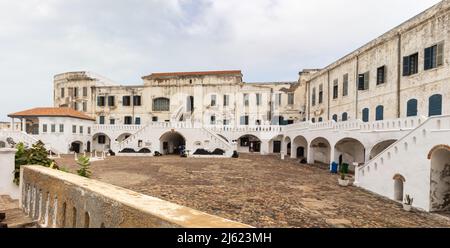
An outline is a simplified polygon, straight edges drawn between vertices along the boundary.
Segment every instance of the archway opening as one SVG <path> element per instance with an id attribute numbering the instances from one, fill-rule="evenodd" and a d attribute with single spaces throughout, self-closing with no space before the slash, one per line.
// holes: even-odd
<path id="1" fill-rule="evenodd" d="M 284 147 L 283 147 L 285 152 L 287 156 L 291 156 L 291 150 L 292 146 L 291 139 L 288 137 L 287 136 L 284 140 Z"/>
<path id="2" fill-rule="evenodd" d="M 93 140 L 91 149 L 94 151 L 108 151 L 111 147 L 111 141 L 110 137 L 103 133 L 96 133 L 98 134 L 94 134 L 92 140 Z"/>
<path id="3" fill-rule="evenodd" d="M 306 160 L 307 156 L 308 143 L 306 139 L 306 138 L 302 136 L 297 136 L 299 137 L 294 138 L 293 143 L 293 150 L 297 151 L 296 152 L 296 157 L 301 159 L 305 158 Z"/>
<path id="4" fill-rule="evenodd" d="M 432 151 L 430 159 L 431 159 L 431 181 L 430 204 L 431 206 L 430 211 L 439 212 L 450 212 L 450 147 L 446 146 L 442 146 L 441 148 L 435 149 Z"/>
<path id="5" fill-rule="evenodd" d="M 365 162 L 365 148 L 363 144 L 359 141 L 355 139 L 351 138 L 344 138 L 337 142 L 335 146 L 335 158 L 332 158 L 334 162 L 339 162 L 340 165 L 345 164 L 349 165 L 349 166 L 353 172 L 353 164 L 356 163 L 361 164 Z"/>
<path id="6" fill-rule="evenodd" d="M 394 178 L 394 200 L 401 202 L 403 202 L 404 194 L 404 179 L 402 176 L 398 176 Z"/>
<path id="7" fill-rule="evenodd" d="M 269 141 L 269 151 L 271 151 L 271 153 L 277 154 L 281 153 L 282 143 L 282 137 L 280 134 Z"/>
<path id="8" fill-rule="evenodd" d="M 74 141 L 76 142 L 72 142 L 70 146 L 70 151 L 75 153 L 79 153 L 83 152 L 83 143 L 80 141 Z"/>
<path id="9" fill-rule="evenodd" d="M 318 137 L 311 142 L 310 149 L 312 149 L 312 158 L 309 158 L 310 162 L 315 163 L 320 163 L 329 165 L 330 163 L 330 158 L 331 148 L 330 144 L 327 139 L 326 139 L 322 137 Z"/>
<path id="10" fill-rule="evenodd" d="M 116 140 L 116 141 L 120 143 L 121 142 L 122 142 L 130 137 L 132 134 L 128 133 L 124 133 L 120 135 L 119 135 Z"/>
<path id="11" fill-rule="evenodd" d="M 373 147 L 370 152 L 370 156 L 369 159 L 372 159 L 385 150 L 390 146 L 396 142 L 398 140 L 386 140 L 378 143 L 374 146 Z"/>
<path id="12" fill-rule="evenodd" d="M 186 144 L 186 140 L 180 133 L 174 131 L 166 133 L 160 137 L 160 152 L 165 155 L 170 154 L 174 154 L 178 155 L 182 153 L 185 149 Z"/>
<path id="13" fill-rule="evenodd" d="M 239 152 L 248 153 L 261 152 L 261 140 L 257 137 L 253 135 L 243 135 L 245 136 L 241 136 L 238 140 L 238 150 Z"/>

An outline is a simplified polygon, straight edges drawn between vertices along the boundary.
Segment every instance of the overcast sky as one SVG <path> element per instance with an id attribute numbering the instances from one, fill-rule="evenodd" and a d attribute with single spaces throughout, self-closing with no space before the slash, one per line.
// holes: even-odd
<path id="1" fill-rule="evenodd" d="M 322 68 L 440 1 L 437 0 L 139 0 L 115 1 L 111 0 L 0 0 L 0 120 L 8 120 L 5 114 L 33 107 L 52 105 L 52 80 L 54 75 L 62 72 L 84 70 L 92 71 L 123 84 L 141 84 L 141 76 L 156 72 L 241 69 L 247 82 L 262 81 L 296 81 L 300 70 L 306 68 Z"/>

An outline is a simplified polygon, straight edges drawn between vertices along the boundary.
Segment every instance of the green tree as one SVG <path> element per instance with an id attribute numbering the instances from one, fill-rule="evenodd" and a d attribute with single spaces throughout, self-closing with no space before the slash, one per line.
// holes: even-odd
<path id="1" fill-rule="evenodd" d="M 90 167 L 90 160 L 89 158 L 85 156 L 81 156 L 80 158 L 79 156 L 77 163 L 80 167 L 79 171 L 78 169 L 77 171 L 78 175 L 83 177 L 90 178 L 91 174 Z"/>

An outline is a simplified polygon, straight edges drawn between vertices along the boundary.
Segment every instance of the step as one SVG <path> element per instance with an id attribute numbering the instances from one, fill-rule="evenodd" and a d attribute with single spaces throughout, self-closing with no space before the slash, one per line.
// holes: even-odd
<path id="1" fill-rule="evenodd" d="M 37 222 L 32 220 L 31 218 L 24 213 L 21 209 L 17 208 L 13 209 L 3 210 L 0 211 L 6 213 L 6 219 L 1 223 L 7 224 L 8 229 L 9 228 L 22 228 L 37 227 Z"/>
<path id="2" fill-rule="evenodd" d="M 1 197 L 0 195 L 0 211 L 2 211 L 12 209 L 19 208 L 19 202 L 18 200 L 14 200 L 10 197 L 6 195 L 2 195 Z"/>

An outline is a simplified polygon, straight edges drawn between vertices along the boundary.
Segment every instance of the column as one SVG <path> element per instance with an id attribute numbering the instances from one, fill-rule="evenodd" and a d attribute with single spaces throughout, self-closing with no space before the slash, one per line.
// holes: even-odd
<path id="1" fill-rule="evenodd" d="M 15 131 L 14 118 L 11 118 L 11 130 L 14 131 Z"/>
<path id="2" fill-rule="evenodd" d="M 293 143 L 295 142 L 291 141 L 291 157 L 292 159 L 296 159 L 297 157 L 297 150 L 298 146 Z"/>
<path id="3" fill-rule="evenodd" d="M 14 182 L 14 175 L 12 172 L 15 168 L 15 157 L 16 149 L 6 148 L 2 148 L 0 151 L 0 195 L 8 195 L 14 199 L 20 199 L 20 192 L 19 187 Z"/>
<path id="4" fill-rule="evenodd" d="M 314 164 L 314 149 L 316 149 L 312 147 L 308 147 L 307 152 L 307 163 L 310 164 Z"/>
<path id="5" fill-rule="evenodd" d="M 353 184 L 356 186 L 359 186 L 359 163 L 356 162 L 352 164 L 355 166 L 355 180 Z"/>
<path id="6" fill-rule="evenodd" d="M 330 162 L 329 164 L 330 168 L 330 172 L 332 168 L 331 164 L 335 161 L 335 150 L 334 146 L 331 146 L 330 149 Z"/>
<path id="7" fill-rule="evenodd" d="M 22 126 L 22 131 L 25 132 L 26 132 L 26 119 L 22 118 L 21 120 L 22 124 L 21 122 Z"/>
<path id="8" fill-rule="evenodd" d="M 270 140 L 261 140 L 261 149 L 260 153 L 261 155 L 265 155 L 270 154 L 269 148 L 269 144 Z"/>

